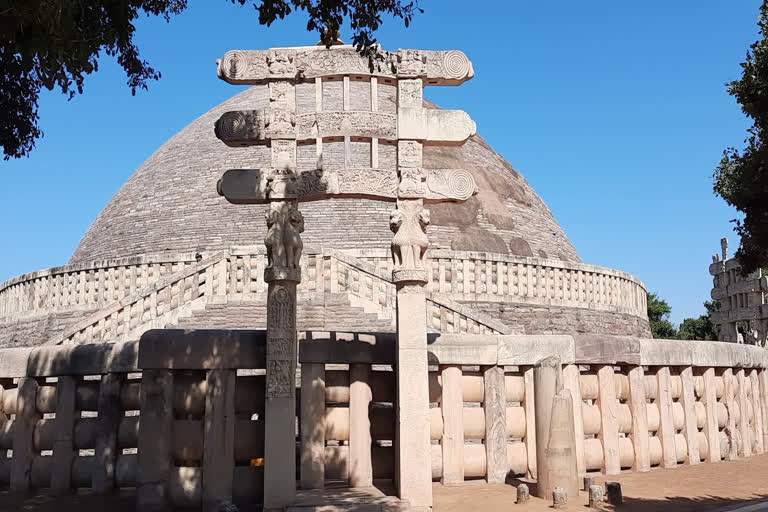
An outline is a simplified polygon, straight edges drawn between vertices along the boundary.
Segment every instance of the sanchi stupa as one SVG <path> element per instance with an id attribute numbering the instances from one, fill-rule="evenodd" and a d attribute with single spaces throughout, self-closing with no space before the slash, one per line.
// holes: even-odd
<path id="1" fill-rule="evenodd" d="M 15 491 L 88 489 L 96 493 L 135 492 L 137 510 L 228 510 L 229 503 L 268 510 L 429 510 L 438 489 L 484 478 L 489 483 L 536 481 L 537 496 L 579 500 L 580 476 L 718 462 L 765 451 L 768 438 L 768 357 L 763 349 L 735 344 L 650 339 L 644 283 L 621 271 L 584 264 L 544 202 L 518 172 L 477 135 L 469 113 L 440 109 L 423 99 L 424 87 L 461 85 L 476 74 L 469 58 L 460 51 L 397 50 L 372 63 L 346 45 L 229 51 L 217 64 L 218 77 L 248 88 L 186 126 L 143 164 L 100 213 L 67 265 L 22 275 L 0 286 L 0 450 L 0 483 Z"/>

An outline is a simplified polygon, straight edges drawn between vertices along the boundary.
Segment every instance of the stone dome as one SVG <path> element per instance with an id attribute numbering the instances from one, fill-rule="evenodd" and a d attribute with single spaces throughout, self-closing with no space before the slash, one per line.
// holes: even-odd
<path id="1" fill-rule="evenodd" d="M 214 136 L 214 122 L 224 111 L 260 108 L 268 103 L 267 86 L 253 86 L 215 107 L 187 126 L 155 152 L 131 177 L 109 202 L 80 242 L 69 263 L 175 252 L 211 251 L 237 245 L 261 245 L 266 230 L 263 205 L 232 205 L 216 194 L 216 183 L 225 170 L 232 168 L 258 168 L 268 166 L 269 155 L 267 147 L 229 148 Z M 481 192 L 463 204 L 430 204 L 432 222 L 428 232 L 434 248 L 485 252 L 580 262 L 578 254 L 544 202 L 517 171 L 479 136 L 473 136 L 462 146 L 425 146 L 424 165 L 429 168 L 465 168 L 473 174 Z M 356 249 L 389 247 L 392 234 L 388 228 L 391 203 L 359 198 L 335 198 L 302 204 L 301 209 L 306 219 L 305 245 L 314 248 Z M 367 82 L 352 81 L 350 91 L 352 110 L 367 110 L 370 105 L 370 88 Z M 344 167 L 344 141 L 324 142 L 323 159 L 331 166 Z M 342 82 L 330 81 L 324 84 L 323 107 L 341 109 Z M 298 84 L 297 91 L 297 112 L 314 111 L 314 84 Z M 368 166 L 370 161 L 370 143 L 352 139 L 352 166 Z M 395 86 L 380 84 L 378 102 L 380 111 L 395 112 Z M 297 151 L 298 171 L 309 170 L 314 166 L 315 146 L 299 146 Z M 381 144 L 379 151 L 380 167 L 395 169 L 395 146 Z M 426 107 L 437 108 L 426 101 Z"/>

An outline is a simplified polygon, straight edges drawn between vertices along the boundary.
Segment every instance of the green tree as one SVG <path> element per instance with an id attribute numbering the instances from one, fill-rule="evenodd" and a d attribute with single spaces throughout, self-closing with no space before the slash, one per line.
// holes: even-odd
<path id="1" fill-rule="evenodd" d="M 649 293 L 647 297 L 647 310 L 651 332 L 653 338 L 673 339 L 677 336 L 677 331 L 669 319 L 671 312 L 671 308 L 667 302 L 659 297 L 656 293 Z"/>
<path id="2" fill-rule="evenodd" d="M 740 79 L 727 84 L 727 89 L 740 105 L 743 113 L 754 122 L 749 129 L 745 148 L 740 151 L 734 148 L 727 148 L 719 165 L 714 172 L 714 191 L 744 215 L 742 219 L 734 219 L 735 229 L 741 240 L 741 244 L 735 255 L 745 275 L 768 264 L 768 187 L 768 93 L 768 0 L 764 0 L 761 6 L 759 19 L 760 39 L 751 45 L 751 50 L 747 52 L 745 63 L 741 63 L 742 75 Z"/>
<path id="3" fill-rule="evenodd" d="M 41 89 L 58 89 L 70 98 L 82 93 L 86 76 L 98 70 L 99 56 L 103 53 L 116 59 L 126 73 L 128 86 L 134 95 L 138 89 L 146 89 L 150 80 L 158 80 L 162 74 L 141 58 L 139 48 L 134 44 L 135 21 L 140 15 L 161 16 L 167 21 L 187 8 L 188 0 L 0 0 L 0 140 L 5 160 L 27 156 L 43 133 L 39 126 L 38 102 Z M 381 26 L 383 14 L 402 19 L 407 27 L 414 15 L 423 11 L 418 7 L 415 0 L 229 0 L 240 5 L 250 4 L 258 11 L 258 22 L 266 26 L 295 12 L 304 12 L 308 17 L 307 30 L 318 32 L 323 43 L 331 44 L 346 18 L 353 32 L 352 42 L 360 52 L 372 59 L 377 56 L 374 33 Z"/>
<path id="4" fill-rule="evenodd" d="M 715 326 L 711 320 L 711 315 L 717 308 L 717 304 L 710 301 L 705 301 L 704 306 L 707 312 L 697 318 L 687 318 L 683 320 L 679 327 L 678 335 L 678 339 L 687 340 L 697 340 L 714 341 L 718 339 Z"/>

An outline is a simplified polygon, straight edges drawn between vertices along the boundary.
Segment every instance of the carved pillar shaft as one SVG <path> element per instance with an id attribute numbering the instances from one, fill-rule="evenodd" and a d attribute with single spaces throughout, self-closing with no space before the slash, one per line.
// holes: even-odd
<path id="1" fill-rule="evenodd" d="M 289 272 L 269 268 L 264 274 L 268 285 L 265 418 L 265 449 L 264 504 L 265 509 L 281 509 L 294 501 L 296 487 L 295 444 L 295 385 L 297 333 L 296 328 L 296 287 L 300 279 L 299 271 Z"/>
<path id="2" fill-rule="evenodd" d="M 287 198 L 271 201 L 267 217 L 268 232 L 264 241 L 268 250 L 269 264 L 264 273 L 264 280 L 268 283 L 267 312 L 266 388 L 265 407 L 265 449 L 264 510 L 280 509 L 293 503 L 296 489 L 296 464 L 295 460 L 296 436 L 295 376 L 297 357 L 296 293 L 297 285 L 301 280 L 300 261 L 302 244 L 299 236 L 303 228 L 303 219 L 295 206 L 295 202 Z M 277 196 L 286 197 L 280 187 L 274 187 L 271 191 Z"/>

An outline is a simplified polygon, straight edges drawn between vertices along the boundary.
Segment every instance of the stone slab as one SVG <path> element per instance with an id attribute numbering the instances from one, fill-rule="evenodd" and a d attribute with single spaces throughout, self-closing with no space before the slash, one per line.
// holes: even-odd
<path id="1" fill-rule="evenodd" d="M 394 333 L 314 333 L 308 333 L 307 338 L 299 342 L 299 363 L 359 364 L 374 364 L 389 365 L 395 362 L 395 345 L 396 341 Z"/>
<path id="2" fill-rule="evenodd" d="M 429 364 L 436 364 L 493 365 L 497 364 L 500 336 L 494 335 L 466 334 L 444 334 L 428 337 L 428 343 L 427 347 Z"/>
<path id="3" fill-rule="evenodd" d="M 158 329 L 148 331 L 143 334 L 139 343 L 138 366 L 143 369 L 203 370 L 222 369 L 247 369 L 266 368 L 266 330 L 204 330 Z"/>
<path id="4" fill-rule="evenodd" d="M 646 339 L 640 339 L 640 364 L 647 366 L 690 366 L 693 361 L 692 353 L 700 342 L 695 342 L 676 340 Z"/>
<path id="5" fill-rule="evenodd" d="M 574 336 L 575 348 L 575 359 L 577 363 L 586 364 L 622 364 L 635 365 L 640 364 L 640 339 L 632 337 L 611 336 L 590 334 Z"/>
<path id="6" fill-rule="evenodd" d="M 27 367 L 27 375 L 32 376 L 61 376 L 66 375 L 77 376 L 102 374 L 112 372 L 134 372 L 138 370 L 138 354 L 139 342 L 132 341 L 113 344 L 97 344 L 50 346 L 35 348 L 30 352 Z"/>
<path id="7" fill-rule="evenodd" d="M 551 356 L 557 356 L 563 365 L 575 363 L 575 349 L 573 337 L 565 335 L 530 335 L 524 336 L 507 335 L 498 337 L 498 365 L 523 366 L 534 365 L 541 360 Z"/>

